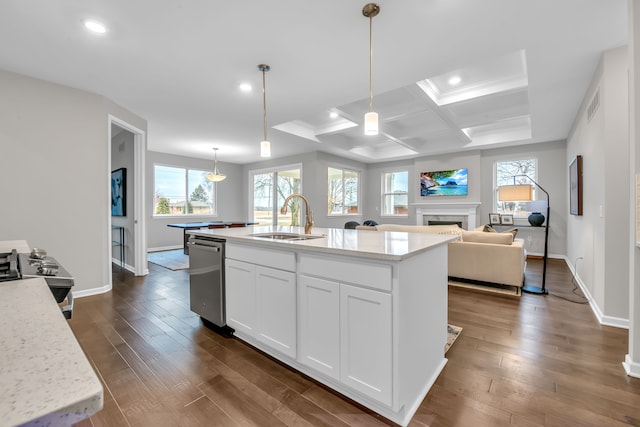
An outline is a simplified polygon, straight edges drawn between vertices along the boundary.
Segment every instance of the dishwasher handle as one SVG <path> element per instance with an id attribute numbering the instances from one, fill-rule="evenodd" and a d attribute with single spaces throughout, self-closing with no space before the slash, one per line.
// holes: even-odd
<path id="1" fill-rule="evenodd" d="M 206 247 L 210 249 L 215 249 L 216 252 L 220 252 L 226 241 L 222 240 L 218 240 L 202 238 L 191 237 L 188 242 L 188 246 L 195 246 Z"/>
<path id="2" fill-rule="evenodd" d="M 198 247 L 199 250 L 202 250 L 212 252 L 221 252 L 221 248 L 219 247 L 212 246 L 208 245 L 204 245 L 192 243 L 190 243 L 188 244 L 192 247 Z"/>

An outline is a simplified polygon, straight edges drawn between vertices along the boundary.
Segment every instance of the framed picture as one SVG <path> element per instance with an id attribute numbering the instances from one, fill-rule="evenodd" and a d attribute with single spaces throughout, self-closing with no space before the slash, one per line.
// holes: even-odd
<path id="1" fill-rule="evenodd" d="M 582 155 L 577 155 L 571 162 L 569 166 L 570 199 L 570 214 L 575 215 L 582 215 L 583 211 L 582 204 L 583 206 L 582 177 Z"/>
<path id="2" fill-rule="evenodd" d="M 119 168 L 111 172 L 111 209 L 112 216 L 126 216 L 126 168 Z"/>
<path id="3" fill-rule="evenodd" d="M 508 225 L 512 225 L 514 224 L 513 215 L 501 215 L 500 220 L 501 218 L 501 224 Z"/>
<path id="4" fill-rule="evenodd" d="M 501 223 L 501 215 L 497 213 L 490 213 L 489 216 L 489 223 L 492 225 Z"/>

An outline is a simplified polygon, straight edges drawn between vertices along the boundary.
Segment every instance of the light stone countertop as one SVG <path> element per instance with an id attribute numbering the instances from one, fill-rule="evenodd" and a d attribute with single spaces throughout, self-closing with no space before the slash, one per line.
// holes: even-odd
<path id="1" fill-rule="evenodd" d="M 396 232 L 325 228 L 313 227 L 311 234 L 320 238 L 305 240 L 273 240 L 256 237 L 250 235 L 259 233 L 280 232 L 304 234 L 304 227 L 278 226 L 251 226 L 237 228 L 193 230 L 186 233 L 191 234 L 223 238 L 229 242 L 233 241 L 266 247 L 354 256 L 380 260 L 397 261 L 405 259 L 423 252 L 430 248 L 456 240 L 460 236 L 449 234 L 439 234 Z"/>
<path id="2" fill-rule="evenodd" d="M 0 424 L 4 426 L 24 425 L 53 426 L 68 426 L 83 420 L 103 408 L 103 387 L 78 343 L 44 279 L 36 278 L 0 283 Z M 25 241 L 0 241 L 0 252 L 15 248 L 22 252 L 30 252 Z"/>

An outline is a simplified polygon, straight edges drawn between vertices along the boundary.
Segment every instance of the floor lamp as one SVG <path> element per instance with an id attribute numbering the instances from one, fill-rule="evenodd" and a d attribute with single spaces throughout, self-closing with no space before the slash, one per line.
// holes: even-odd
<path id="1" fill-rule="evenodd" d="M 545 286 L 546 280 L 546 274 L 548 254 L 548 245 L 549 223 L 550 212 L 549 193 L 530 177 L 526 175 L 517 175 L 513 177 L 514 181 L 514 185 L 500 186 L 498 190 L 498 200 L 502 202 L 505 201 L 533 201 L 531 184 L 515 184 L 517 177 L 523 177 L 528 179 L 545 193 L 547 198 L 547 209 L 545 233 L 545 241 L 543 261 L 542 287 L 528 285 L 522 286 L 522 291 L 530 293 L 543 295 L 548 294 Z"/>

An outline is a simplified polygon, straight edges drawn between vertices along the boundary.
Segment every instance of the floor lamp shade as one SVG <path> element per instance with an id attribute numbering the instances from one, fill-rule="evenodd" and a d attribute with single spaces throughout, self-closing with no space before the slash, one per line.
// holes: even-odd
<path id="1" fill-rule="evenodd" d="M 533 200 L 533 187 L 527 184 L 525 185 L 510 185 L 500 186 L 498 190 L 498 200 L 502 202 L 519 201 L 529 201 Z"/>

